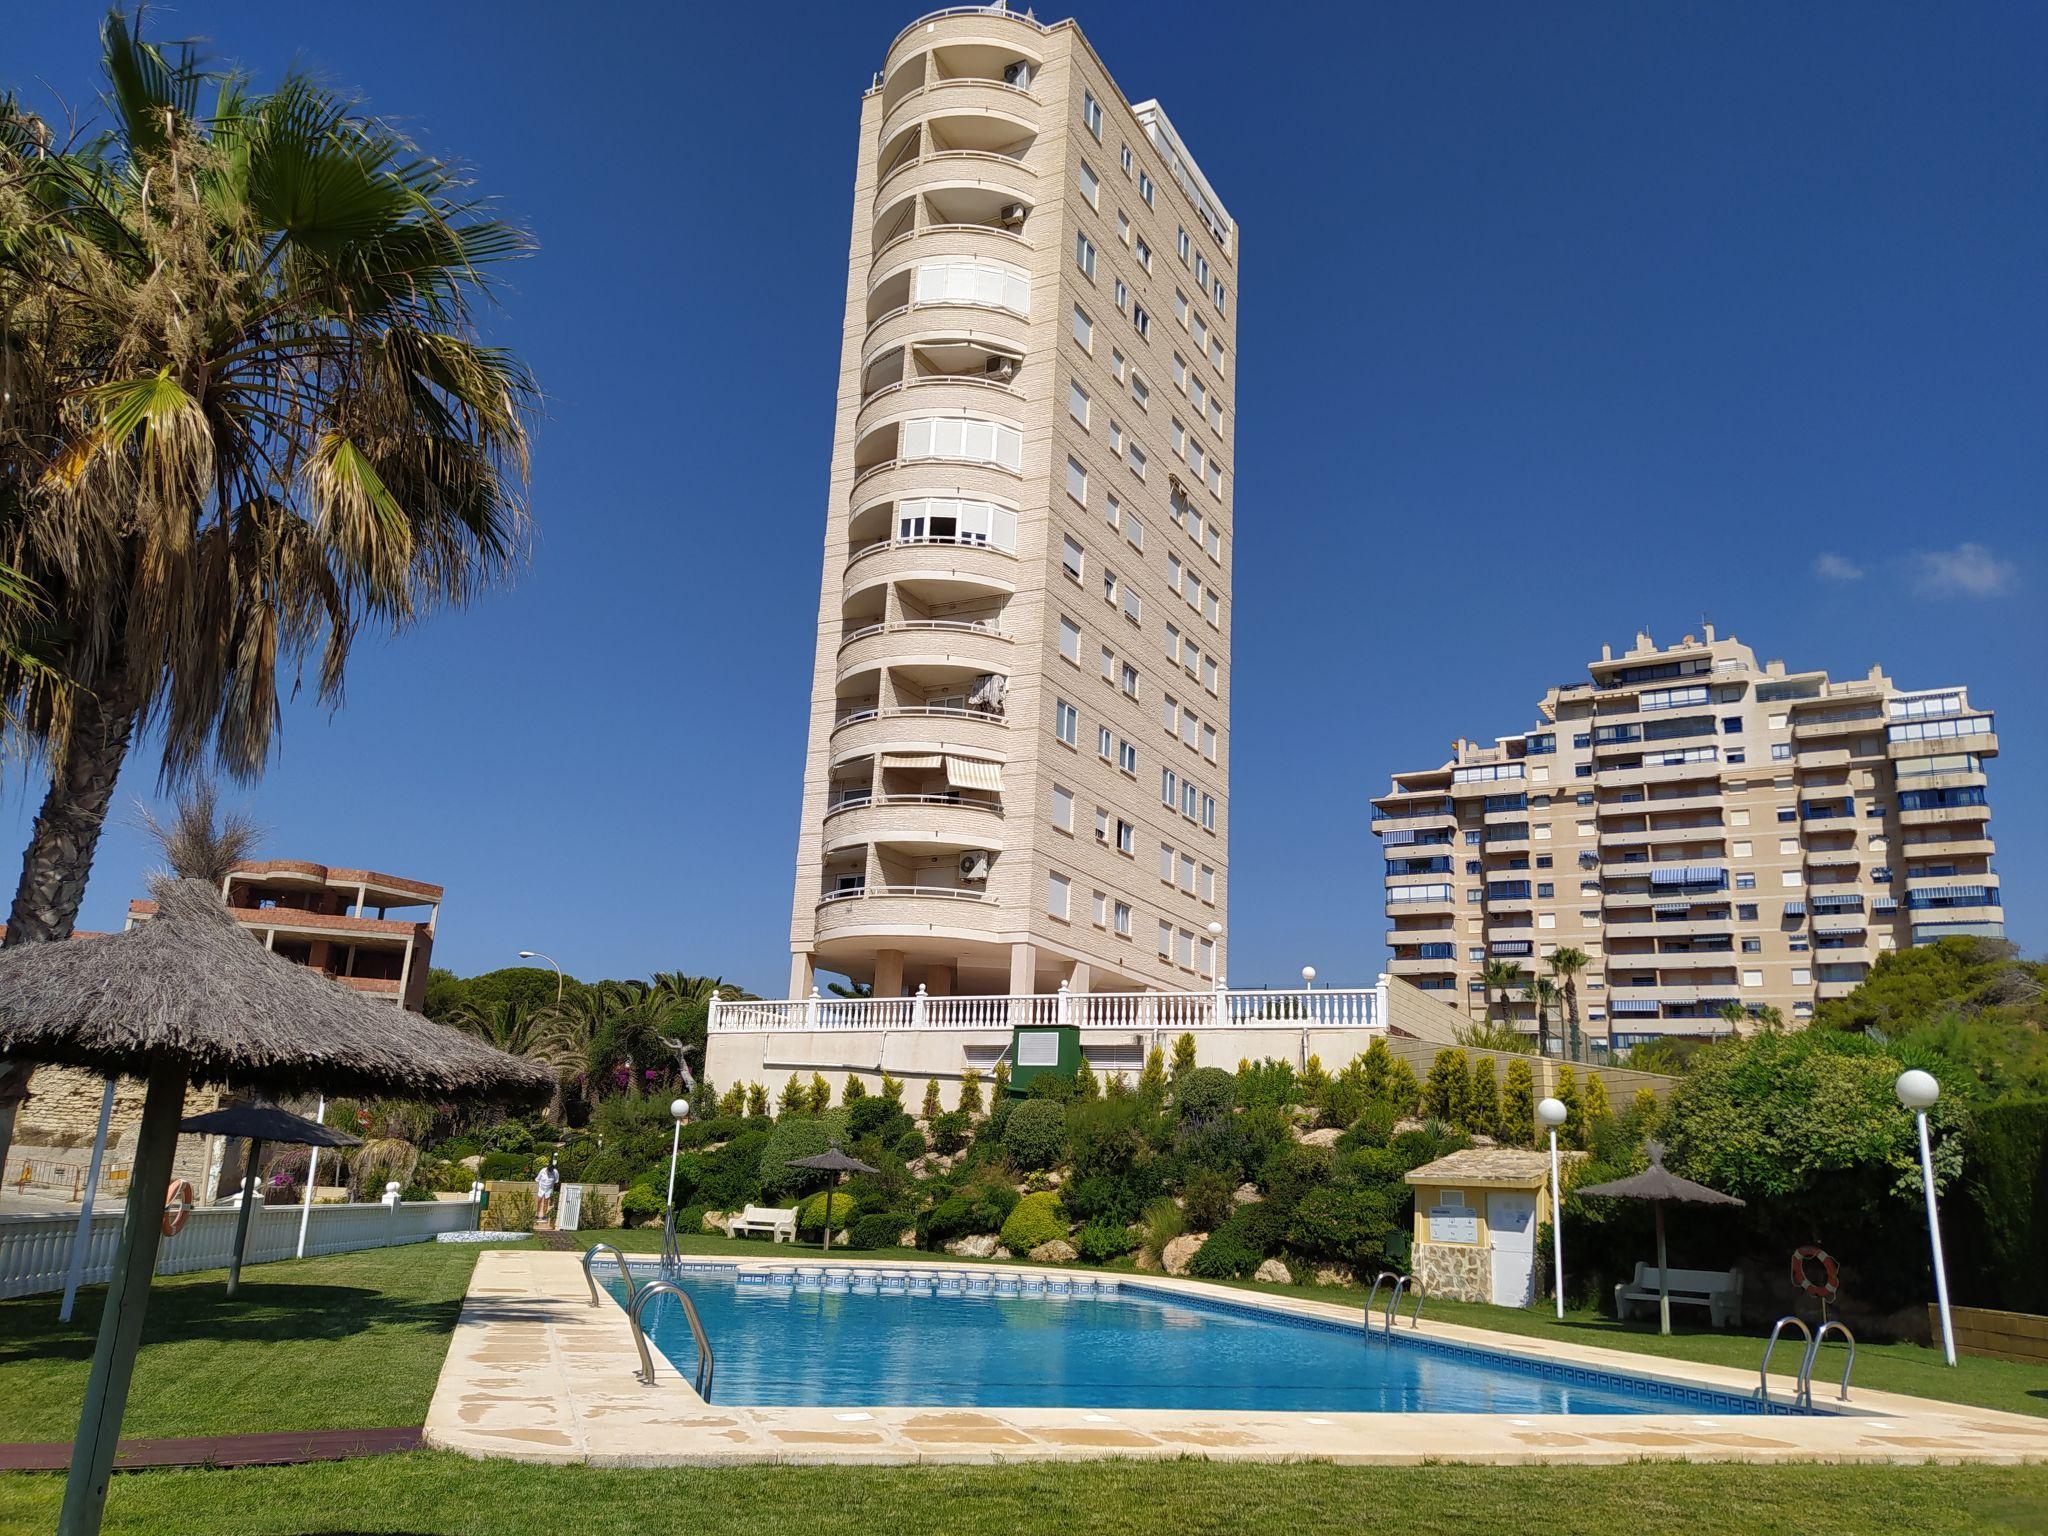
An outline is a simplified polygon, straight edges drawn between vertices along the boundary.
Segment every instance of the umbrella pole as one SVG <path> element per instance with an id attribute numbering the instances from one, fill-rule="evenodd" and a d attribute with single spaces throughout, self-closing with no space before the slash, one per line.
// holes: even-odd
<path id="1" fill-rule="evenodd" d="M 1664 1203 L 1657 1200 L 1654 1204 L 1660 1296 L 1660 1334 L 1669 1335 L 1671 1331 L 1670 1322 L 1664 1212 Z"/>
<path id="2" fill-rule="evenodd" d="M 144 1323 L 161 1232 L 164 1197 L 174 1160 L 186 1082 L 182 1066 L 160 1063 L 150 1073 L 129 1188 L 122 1241 L 106 1297 L 60 1515 L 58 1536 L 95 1536 L 99 1532 L 122 1419 Z"/>
<path id="3" fill-rule="evenodd" d="M 251 1206 L 257 1190 L 260 1160 L 265 1143 L 260 1139 L 252 1139 L 249 1144 L 242 1193 L 226 1287 L 226 1296 L 233 1299 L 238 1293 L 240 1272 L 244 1261 L 247 1237 L 252 1217 Z"/>

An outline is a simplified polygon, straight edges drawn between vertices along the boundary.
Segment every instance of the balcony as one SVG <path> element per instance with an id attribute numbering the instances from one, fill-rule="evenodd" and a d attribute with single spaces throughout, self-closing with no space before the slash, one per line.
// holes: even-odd
<path id="1" fill-rule="evenodd" d="M 866 624 L 845 633 L 838 648 L 841 679 L 881 666 L 961 668 L 976 674 L 989 673 L 1008 674 L 1013 660 L 1014 640 L 992 621 L 901 620 Z"/>
<path id="2" fill-rule="evenodd" d="M 1005 715 L 993 711 L 945 706 L 913 706 L 886 708 L 865 706 L 848 709 L 835 718 L 831 739 L 834 752 L 846 755 L 902 747 L 943 753 L 949 748 L 962 748 L 968 755 L 996 759 L 1006 758 L 1009 740 Z"/>
<path id="3" fill-rule="evenodd" d="M 877 384 L 868 395 L 856 415 L 856 433 L 864 435 L 886 420 L 898 419 L 905 414 L 993 414 L 999 417 L 1021 410 L 1023 395 L 1008 378 L 996 378 L 977 371 L 955 374 L 931 373 Z M 984 342 L 962 342 L 962 349 L 987 356 L 996 354 Z"/>
<path id="4" fill-rule="evenodd" d="M 1949 824 L 1984 823 L 1989 821 L 1991 813 L 1988 804 L 1938 806 L 1921 809 L 1901 809 L 1896 815 L 1902 827 L 1921 827 Z"/>
<path id="5" fill-rule="evenodd" d="M 887 145 L 913 123 L 936 117 L 983 114 L 1032 128 L 1042 103 L 1035 90 L 994 77 L 965 75 L 933 80 L 907 89 L 890 102 L 880 126 L 879 140 Z"/>
<path id="6" fill-rule="evenodd" d="M 849 936 L 856 932 L 908 935 L 956 933 L 966 937 L 984 937 L 1005 927 L 1004 908 L 982 888 L 907 885 L 868 885 L 845 891 L 829 891 L 821 894 L 814 911 L 818 938 Z"/>
<path id="7" fill-rule="evenodd" d="M 1846 736 L 1863 735 L 1883 736 L 1887 722 L 1883 710 L 1875 708 L 1850 715 L 1818 719 L 1799 719 L 1792 723 L 1791 734 L 1795 742 L 1828 741 Z"/>

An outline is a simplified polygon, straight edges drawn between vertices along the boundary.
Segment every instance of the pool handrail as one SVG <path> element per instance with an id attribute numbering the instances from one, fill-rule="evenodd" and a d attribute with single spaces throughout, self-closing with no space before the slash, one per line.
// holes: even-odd
<path id="1" fill-rule="evenodd" d="M 1384 1314 L 1384 1332 L 1391 1339 L 1402 1294 L 1413 1281 L 1413 1276 L 1404 1274 L 1397 1278 Z"/>
<path id="2" fill-rule="evenodd" d="M 617 1263 L 626 1287 L 626 1304 L 630 1307 L 637 1293 L 637 1285 L 624 1254 L 612 1244 L 599 1242 L 591 1245 L 584 1254 L 581 1263 L 590 1292 L 590 1303 L 593 1307 L 599 1304 L 598 1291 L 592 1271 L 592 1265 L 600 1253 L 610 1253 Z"/>
<path id="3" fill-rule="evenodd" d="M 1810 1352 L 1814 1338 L 1813 1330 L 1801 1319 L 1793 1315 L 1785 1315 L 1775 1322 L 1769 1336 L 1759 1369 L 1759 1385 L 1755 1393 L 1759 1402 L 1768 1405 L 1769 1401 L 1768 1376 L 1769 1361 L 1782 1332 L 1788 1326 L 1795 1327 L 1805 1336 Z M 1806 1375 L 1804 1357 L 1795 1383 L 1793 1405 L 1811 1407 L 1811 1387 Z"/>
<path id="4" fill-rule="evenodd" d="M 682 1287 L 673 1281 L 658 1278 L 642 1286 L 628 1308 L 629 1324 L 642 1364 L 640 1378 L 645 1385 L 654 1385 L 654 1369 L 640 1315 L 650 1299 L 658 1295 L 669 1294 L 678 1298 L 693 1336 L 698 1356 L 697 1369 L 693 1384 L 698 1396 L 708 1405 L 715 1365 L 711 1347 L 692 1299 Z"/>
<path id="5" fill-rule="evenodd" d="M 1855 1358 L 1856 1342 L 1852 1331 L 1840 1320 L 1830 1319 L 1824 1321 L 1818 1330 L 1813 1333 L 1804 1355 L 1800 1372 L 1800 1377 L 1808 1407 L 1812 1402 L 1812 1375 L 1822 1343 L 1832 1331 L 1841 1335 L 1847 1347 L 1847 1356 L 1837 1401 L 1849 1401 L 1849 1384 Z"/>
<path id="6" fill-rule="evenodd" d="M 1401 1278 L 1397 1272 L 1386 1270 L 1378 1273 L 1374 1279 L 1365 1304 L 1363 1321 L 1367 1333 L 1371 1331 L 1372 1313 L 1381 1287 L 1389 1281 L 1397 1281 Z"/>
<path id="7" fill-rule="evenodd" d="M 1426 1282 L 1419 1276 L 1410 1276 L 1414 1289 L 1415 1303 L 1411 1318 L 1411 1329 L 1419 1329 L 1419 1320 L 1426 1293 Z"/>

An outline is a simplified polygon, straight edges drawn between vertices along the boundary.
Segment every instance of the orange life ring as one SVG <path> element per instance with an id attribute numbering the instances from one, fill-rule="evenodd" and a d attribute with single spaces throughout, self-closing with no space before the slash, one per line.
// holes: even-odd
<path id="1" fill-rule="evenodd" d="M 1836 1260 L 1818 1245 L 1809 1243 L 1797 1248 L 1792 1256 L 1790 1277 L 1793 1284 L 1807 1293 L 1825 1301 L 1835 1299 L 1839 1291 L 1839 1270 Z M 1822 1267 L 1824 1278 L 1818 1283 L 1808 1277 L 1805 1266 L 1808 1260 L 1818 1260 Z"/>
<path id="2" fill-rule="evenodd" d="M 189 1181 L 181 1179 L 173 1182 L 166 1192 L 166 1202 L 161 1220 L 161 1232 L 167 1236 L 173 1236 L 183 1229 L 194 1206 L 193 1188 Z"/>

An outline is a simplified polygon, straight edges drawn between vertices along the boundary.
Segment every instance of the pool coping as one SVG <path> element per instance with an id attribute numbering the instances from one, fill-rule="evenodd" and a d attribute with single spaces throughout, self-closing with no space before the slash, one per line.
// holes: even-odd
<path id="1" fill-rule="evenodd" d="M 2015 1464 L 2048 1461 L 2048 1420 L 1856 1388 L 1848 1410 L 1770 1417 L 1693 1411 L 1619 1415 L 1532 1415 L 975 1407 L 736 1407 L 702 1400 L 657 1350 L 655 1385 L 643 1386 L 625 1312 L 605 1289 L 592 1306 L 578 1253 L 491 1249 L 480 1255 L 427 1417 L 425 1443 L 475 1456 L 606 1466 L 962 1462 L 1182 1456 L 1261 1461 L 1325 1460 L 1356 1464 L 1608 1464 L 1648 1458 L 1707 1461 Z M 1401 1334 L 1549 1364 L 1727 1394 L 1753 1392 L 1754 1372 L 1472 1328 L 1426 1318 Z M 1118 1282 L 1200 1304 L 1358 1327 L 1356 1307 L 1224 1288 L 1148 1273 Z M 691 1256 L 691 1267 L 963 1272 L 963 1265 L 939 1261 Z M 1048 1279 L 1077 1273 L 1032 1266 L 976 1265 L 972 1272 Z"/>

